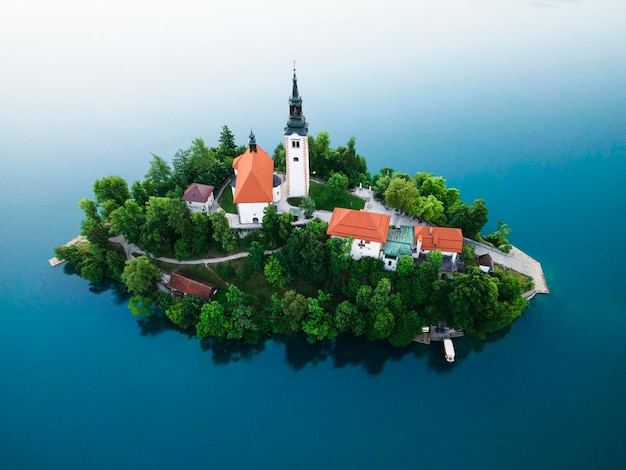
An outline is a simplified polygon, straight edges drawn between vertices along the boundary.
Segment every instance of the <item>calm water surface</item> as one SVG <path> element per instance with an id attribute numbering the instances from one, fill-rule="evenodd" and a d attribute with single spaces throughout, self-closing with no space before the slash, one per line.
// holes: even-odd
<path id="1" fill-rule="evenodd" d="M 255 348 L 217 346 L 172 330 L 166 322 L 134 318 L 126 308 L 126 295 L 113 285 L 97 290 L 62 267 L 52 269 L 46 264 L 52 248 L 77 232 L 80 214 L 72 209 L 77 199 L 73 187 L 61 185 L 38 213 L 3 205 L 2 264 L 2 316 L 0 366 L 1 456 L 4 468 L 168 468 L 172 466 L 209 465 L 213 468 L 374 468 L 446 463 L 451 467 L 588 467 L 591 463 L 614 466 L 624 463 L 626 325 L 618 243 L 626 237 L 623 212 L 626 200 L 621 179 L 626 169 L 624 154 L 614 148 L 613 154 L 587 155 L 560 165 L 517 164 L 492 172 L 469 172 L 449 179 L 469 199 L 483 195 L 491 209 L 491 224 L 501 217 L 513 228 L 512 241 L 543 263 L 551 294 L 539 297 L 511 328 L 481 344 L 466 338 L 456 341 L 458 358 L 453 367 L 446 364 L 439 344 L 401 349 L 344 338 L 334 344 L 310 346 L 303 340 L 269 341 Z M 20 188 L 17 177 L 7 179 L 3 196 Z M 26 192 L 23 198 L 34 205 L 38 198 Z M 34 178 L 65 177 L 62 171 Z"/>

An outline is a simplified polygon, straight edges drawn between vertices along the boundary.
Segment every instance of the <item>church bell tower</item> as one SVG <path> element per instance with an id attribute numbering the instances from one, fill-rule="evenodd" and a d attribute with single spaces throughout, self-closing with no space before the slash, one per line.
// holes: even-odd
<path id="1" fill-rule="evenodd" d="M 289 117 L 284 129 L 285 141 L 287 197 L 304 197 L 309 195 L 309 161 L 308 138 L 308 125 L 302 112 L 302 100 L 298 91 L 296 72 L 294 65 L 293 84 L 292 92 L 289 102 Z"/>

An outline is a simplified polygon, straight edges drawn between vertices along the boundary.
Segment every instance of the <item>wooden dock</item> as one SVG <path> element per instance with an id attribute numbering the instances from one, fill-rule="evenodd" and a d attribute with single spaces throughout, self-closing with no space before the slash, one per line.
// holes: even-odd
<path id="1" fill-rule="evenodd" d="M 449 339 L 458 338 L 464 336 L 464 332 L 459 330 L 439 325 L 441 326 L 436 326 L 426 327 L 422 328 L 422 332 L 414 338 L 414 342 L 422 344 L 429 344 L 433 341 L 444 341 L 444 339 Z"/>
<path id="2" fill-rule="evenodd" d="M 87 241 L 86 237 L 82 235 L 79 235 L 71 240 L 62 246 L 69 246 L 74 245 L 78 243 L 85 242 Z M 53 257 L 48 260 L 49 264 L 53 267 L 57 266 L 65 262 L 66 260 L 56 258 L 58 257 Z"/>

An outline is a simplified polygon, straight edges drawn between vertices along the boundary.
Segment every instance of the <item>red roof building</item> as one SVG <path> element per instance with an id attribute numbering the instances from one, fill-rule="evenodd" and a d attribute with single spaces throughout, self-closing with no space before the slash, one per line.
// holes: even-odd
<path id="1" fill-rule="evenodd" d="M 212 195 L 214 188 L 213 186 L 197 183 L 191 183 L 187 188 L 184 193 L 181 199 L 184 201 L 191 202 L 206 203 Z"/>
<path id="2" fill-rule="evenodd" d="M 206 300 L 210 300 L 214 298 L 217 292 L 218 287 L 211 283 L 193 278 L 184 274 L 176 273 L 172 273 L 168 285 L 172 291 L 173 294 L 177 294 L 192 295 Z"/>
<path id="3" fill-rule="evenodd" d="M 213 186 L 197 183 L 191 183 L 187 188 L 181 198 L 181 200 L 185 201 L 189 210 L 193 212 L 197 212 L 208 213 L 214 201 L 213 190 L 215 190 Z"/>
<path id="4" fill-rule="evenodd" d="M 425 226 L 414 226 L 414 235 L 415 245 L 419 247 L 417 251 L 440 251 L 446 253 L 461 253 L 463 245 L 463 236 L 460 228 L 433 227 Z"/>
<path id="5" fill-rule="evenodd" d="M 372 242 L 384 243 L 386 240 L 390 222 L 390 215 L 340 208 L 335 208 L 331 217 L 327 231 L 328 235 Z"/>
<path id="6" fill-rule="evenodd" d="M 245 153 L 234 159 L 232 166 L 235 171 L 236 179 L 234 190 L 233 200 L 235 204 L 246 203 L 271 203 L 273 200 L 273 179 L 274 163 L 272 159 L 260 146 L 253 144 L 247 149 Z"/>

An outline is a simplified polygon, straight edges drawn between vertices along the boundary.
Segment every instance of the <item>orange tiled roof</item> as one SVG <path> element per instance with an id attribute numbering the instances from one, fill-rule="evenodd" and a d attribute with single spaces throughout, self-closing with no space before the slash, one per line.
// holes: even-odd
<path id="1" fill-rule="evenodd" d="M 257 145 L 257 151 L 252 151 L 249 149 L 243 154 L 233 160 L 232 167 L 237 170 L 234 198 L 234 203 L 272 202 L 272 195 L 274 163 L 268 154 L 261 147 Z"/>
<path id="2" fill-rule="evenodd" d="M 185 191 L 181 199 L 184 201 L 197 202 L 206 203 L 215 187 L 207 185 L 198 183 L 191 183 Z"/>
<path id="3" fill-rule="evenodd" d="M 331 217 L 327 231 L 327 234 L 346 238 L 351 237 L 355 239 L 384 243 L 386 240 L 391 216 L 383 214 L 339 208 L 335 208 Z"/>
<path id="4" fill-rule="evenodd" d="M 460 228 L 431 227 L 425 226 L 414 226 L 415 245 L 421 237 L 422 242 L 421 250 L 433 251 L 438 250 L 444 252 L 452 252 L 461 253 L 463 244 L 463 236 Z"/>
<path id="5" fill-rule="evenodd" d="M 217 290 L 217 286 L 208 282 L 195 279 L 185 275 L 173 272 L 168 284 L 170 288 L 188 295 L 192 295 L 203 299 L 208 300 L 214 297 Z"/>

